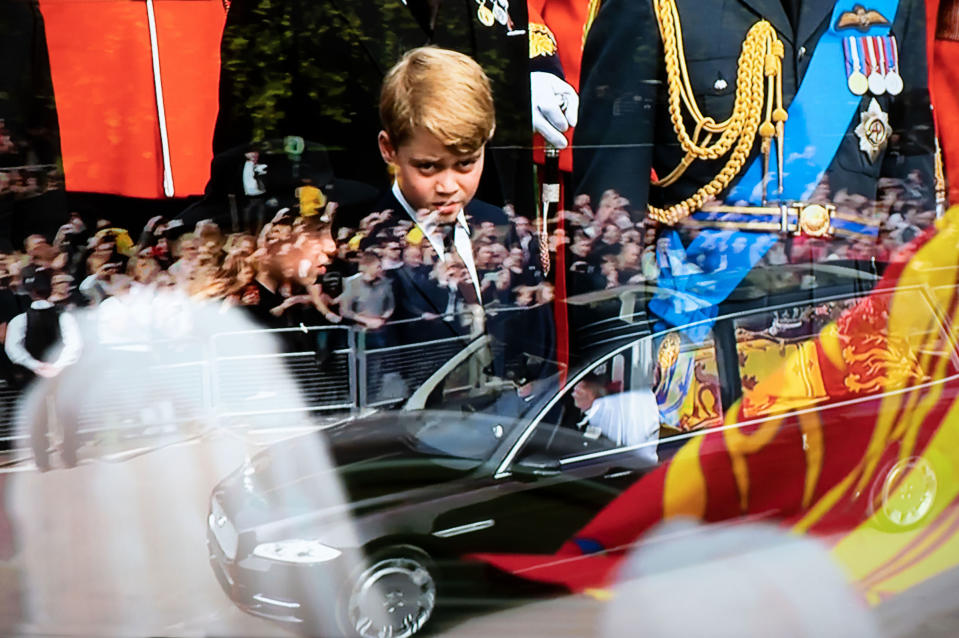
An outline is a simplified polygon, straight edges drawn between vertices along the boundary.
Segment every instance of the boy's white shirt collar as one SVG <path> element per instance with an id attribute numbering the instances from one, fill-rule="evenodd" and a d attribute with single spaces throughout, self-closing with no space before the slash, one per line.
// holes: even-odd
<path id="1" fill-rule="evenodd" d="M 462 207 L 457 216 L 454 232 L 454 245 L 468 271 L 480 305 L 482 305 L 482 293 L 473 255 L 469 227 Z M 434 232 L 436 225 L 432 223 L 427 224 L 419 222 L 416 212 L 405 198 L 397 181 L 393 180 L 392 193 L 416 226 L 430 243 L 434 250 L 441 260 L 446 261 L 446 254 L 445 247 L 440 239 L 436 237 Z"/>
<path id="2" fill-rule="evenodd" d="M 395 179 L 392 188 L 392 193 L 397 200 L 414 223 L 421 231 L 430 242 L 437 254 L 441 256 L 445 255 L 445 248 L 440 240 L 434 236 L 436 224 L 430 223 L 422 223 L 418 218 L 416 212 L 405 198 L 396 180 Z M 462 207 L 456 219 L 457 225 L 461 226 L 469 236 L 469 227 Z"/>

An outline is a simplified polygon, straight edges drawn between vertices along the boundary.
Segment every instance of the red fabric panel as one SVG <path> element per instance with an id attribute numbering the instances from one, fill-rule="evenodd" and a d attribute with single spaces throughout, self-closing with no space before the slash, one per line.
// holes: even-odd
<path id="1" fill-rule="evenodd" d="M 583 31 L 587 17 L 589 4 L 588 0 L 545 0 L 541 12 L 543 20 L 557 40 L 557 47 L 562 67 L 568 83 L 578 92 L 579 86 L 583 41 Z"/>
<path id="2" fill-rule="evenodd" d="M 58 117 L 67 190 L 106 193 L 145 198 L 163 198 L 162 178 L 163 170 L 146 1 L 104 2 L 100 0 L 39 0 L 44 17 Z M 202 193 L 208 176 L 217 103 L 220 39 L 226 16 L 221 0 L 156 0 L 154 4 L 157 23 L 161 73 L 176 197 Z"/>
<path id="3" fill-rule="evenodd" d="M 218 109 L 218 93 L 220 58 L 219 49 L 226 16 L 222 0 L 160 0 L 154 4 L 159 35 L 160 64 L 163 80 L 174 180 L 177 196 L 202 194 L 209 177 L 214 127 Z"/>
<path id="4" fill-rule="evenodd" d="M 545 23 L 557 40 L 557 49 L 561 65 L 567 81 L 578 93 L 582 55 L 583 33 L 589 5 L 588 0 L 529 0 L 527 4 L 531 22 L 538 19 Z M 560 153 L 560 168 L 565 172 L 572 172 L 572 152 L 568 148 Z M 543 160 L 543 148 L 546 142 L 537 134 L 534 138 L 534 161 L 541 164 Z M 572 128 L 566 135 L 568 141 L 572 143 Z"/>
<path id="5" fill-rule="evenodd" d="M 959 129 L 955 124 L 959 119 L 959 93 L 956 89 L 959 84 L 959 41 L 936 40 L 934 44 L 934 52 L 930 83 L 941 145 L 948 188 L 948 200 L 950 204 L 959 204 Z"/>

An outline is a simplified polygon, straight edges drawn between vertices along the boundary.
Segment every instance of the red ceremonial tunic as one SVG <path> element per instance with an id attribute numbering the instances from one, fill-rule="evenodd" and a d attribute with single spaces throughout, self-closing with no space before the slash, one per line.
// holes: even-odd
<path id="1" fill-rule="evenodd" d="M 584 38 L 584 34 L 592 3 L 588 0 L 527 0 L 530 25 L 544 25 L 554 36 L 556 44 L 555 55 L 565 76 L 565 80 L 578 92 Z M 572 172 L 572 152 L 567 149 L 560 154 L 560 169 L 566 172 Z M 537 163 L 542 163 L 544 140 L 537 134 L 534 140 L 534 156 Z M 572 141 L 572 128 L 566 132 L 567 140 Z"/>
<path id="2" fill-rule="evenodd" d="M 163 198 L 163 160 L 146 0 L 107 2 L 99 0 L 39 0 L 45 26 L 59 125 L 66 186 L 69 191 L 106 193 L 139 198 Z M 219 48 L 226 12 L 222 0 L 162 0 L 154 2 L 159 60 L 175 197 L 201 194 L 208 179 L 212 150 L 212 138 L 218 103 Z"/>
<path id="3" fill-rule="evenodd" d="M 954 125 L 959 118 L 959 93 L 956 89 L 959 84 L 959 0 L 927 0 L 927 14 L 930 47 L 929 54 L 929 85 L 946 174 L 948 203 L 953 204 L 959 203 L 959 129 Z"/>

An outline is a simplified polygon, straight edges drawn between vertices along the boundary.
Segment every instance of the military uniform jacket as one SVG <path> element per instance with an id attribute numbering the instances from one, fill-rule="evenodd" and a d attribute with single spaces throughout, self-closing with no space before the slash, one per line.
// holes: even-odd
<path id="1" fill-rule="evenodd" d="M 638 215 L 643 216 L 647 203 L 664 207 L 680 202 L 712 179 L 720 171 L 728 155 L 718 160 L 696 161 L 677 182 L 666 188 L 650 187 L 650 168 L 662 177 L 674 169 L 684 155 L 669 118 L 663 46 L 651 0 L 605 0 L 587 37 L 581 80 L 581 113 L 575 136 L 574 172 L 578 192 L 589 193 L 595 203 L 605 189 L 614 188 L 629 199 Z M 779 0 L 677 0 L 691 86 L 703 114 L 721 122 L 732 113 L 735 96 L 737 65 L 744 37 L 751 26 L 763 17 L 772 24 L 784 46 L 783 71 L 783 103 L 787 110 L 802 81 L 819 40 L 828 27 L 834 6 L 833 0 L 802 0 L 795 28 Z M 927 85 L 924 6 L 920 0 L 901 0 L 896 16 L 886 16 L 899 45 L 900 72 L 906 86 L 899 96 L 882 95 L 876 98 L 894 130 L 882 154 L 874 162 L 860 149 L 855 130 L 872 97 L 868 92 L 851 121 L 821 184 L 833 195 L 841 191 L 875 200 L 880 177 L 904 178 L 916 170 L 924 187 L 922 207 L 933 207 L 934 173 L 934 140 Z M 829 109 L 831 95 L 823 93 L 820 107 Z M 750 161 L 759 154 L 760 142 L 757 135 Z M 834 64 L 846 64 L 841 53 Z M 859 35 L 859 31 L 850 28 L 848 35 Z"/>

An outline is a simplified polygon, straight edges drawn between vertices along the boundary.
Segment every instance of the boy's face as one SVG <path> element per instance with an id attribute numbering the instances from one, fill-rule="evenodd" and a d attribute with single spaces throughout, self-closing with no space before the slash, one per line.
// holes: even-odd
<path id="1" fill-rule="evenodd" d="M 379 146 L 384 160 L 396 167 L 396 176 L 403 195 L 416 211 L 424 209 L 436 214 L 437 224 L 453 223 L 462 208 L 472 200 L 477 189 L 484 164 L 484 148 L 468 154 L 455 153 L 446 148 L 434 135 L 418 127 L 409 139 L 395 149 L 385 130 L 379 133 Z"/>

